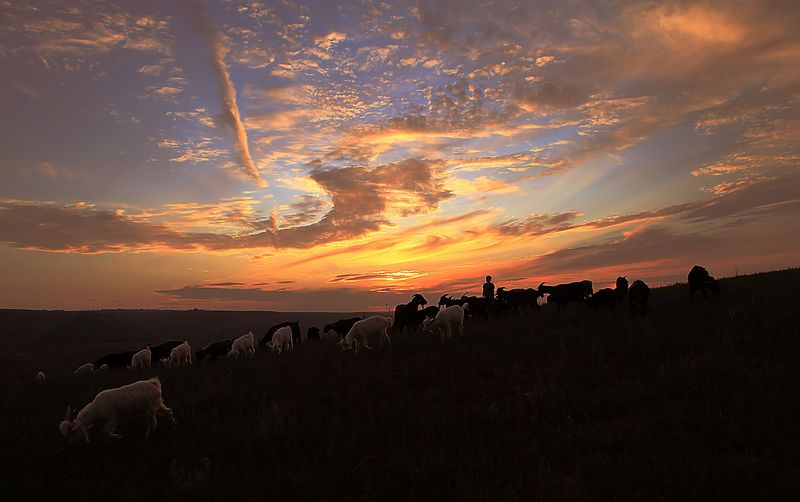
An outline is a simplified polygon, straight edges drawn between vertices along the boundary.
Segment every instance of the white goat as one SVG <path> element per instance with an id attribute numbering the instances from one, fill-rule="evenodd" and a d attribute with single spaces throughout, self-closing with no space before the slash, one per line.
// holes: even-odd
<path id="1" fill-rule="evenodd" d="M 287 351 L 289 350 L 293 350 L 293 340 L 291 326 L 284 326 L 275 331 L 271 341 L 267 344 L 271 351 L 281 354 L 285 347 Z"/>
<path id="2" fill-rule="evenodd" d="M 423 330 L 427 332 L 439 331 L 442 339 L 448 338 L 453 340 L 453 334 L 462 335 L 463 333 L 464 308 L 457 305 L 452 305 L 442 310 L 432 319 L 428 318 L 423 321 Z"/>
<path id="3" fill-rule="evenodd" d="M 103 426 L 102 433 L 106 436 L 112 438 L 120 438 L 114 431 L 120 421 L 131 418 L 139 418 L 143 415 L 148 419 L 148 426 L 145 438 L 157 425 L 156 415 L 160 412 L 166 413 L 171 421 L 175 422 L 171 409 L 166 406 L 162 398 L 161 381 L 156 377 L 151 379 L 138 381 L 121 387 L 104 390 L 97 394 L 93 401 L 85 406 L 75 415 L 72 409 L 68 408 L 65 420 L 60 423 L 59 430 L 70 441 L 82 438 L 89 443 L 88 430 L 99 425 Z"/>
<path id="4" fill-rule="evenodd" d="M 191 353 L 191 349 L 188 343 L 188 341 L 184 341 L 183 343 L 175 347 L 171 350 L 169 358 L 167 363 L 167 367 L 171 367 L 174 365 L 178 366 L 184 363 L 191 364 L 192 362 Z"/>
<path id="5" fill-rule="evenodd" d="M 132 357 L 131 368 L 145 368 L 151 366 L 151 349 L 148 347 L 135 353 Z"/>
<path id="6" fill-rule="evenodd" d="M 39 371 L 36 375 L 36 377 L 35 377 L 37 381 L 44 381 L 46 378 L 45 374 L 41 371 Z"/>
<path id="7" fill-rule="evenodd" d="M 340 343 L 344 349 L 355 349 L 355 353 L 357 354 L 361 345 L 368 350 L 372 350 L 368 341 L 376 341 L 381 347 L 384 343 L 390 346 L 391 342 L 388 332 L 393 323 L 393 318 L 377 315 L 355 322 L 347 334 Z"/>
<path id="8" fill-rule="evenodd" d="M 250 332 L 235 339 L 231 346 L 231 349 L 228 354 L 228 358 L 237 358 L 241 355 L 248 358 L 252 359 L 255 353 L 254 336 L 251 330 Z"/>
<path id="9" fill-rule="evenodd" d="M 94 364 L 92 363 L 85 363 L 77 368 L 73 373 L 75 375 L 79 375 L 90 374 L 94 373 Z"/>

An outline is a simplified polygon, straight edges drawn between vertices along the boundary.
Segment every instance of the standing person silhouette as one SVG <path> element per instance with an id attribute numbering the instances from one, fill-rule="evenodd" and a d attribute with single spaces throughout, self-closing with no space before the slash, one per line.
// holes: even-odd
<path id="1" fill-rule="evenodd" d="M 495 285 L 491 282 L 492 278 L 489 274 L 486 277 L 486 282 L 483 286 L 483 297 L 492 300 L 494 299 L 495 291 Z"/>

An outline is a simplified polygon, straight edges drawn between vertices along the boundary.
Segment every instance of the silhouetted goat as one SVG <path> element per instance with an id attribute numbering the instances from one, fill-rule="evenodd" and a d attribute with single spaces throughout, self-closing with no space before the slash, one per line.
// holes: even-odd
<path id="1" fill-rule="evenodd" d="M 412 297 L 410 302 L 406 304 L 398 304 L 395 309 L 394 316 L 394 326 L 397 331 L 401 333 L 408 327 L 415 329 L 418 324 L 422 324 L 417 313 L 419 306 L 425 306 L 427 303 L 426 299 L 420 294 L 414 294 Z"/>
<path id="2" fill-rule="evenodd" d="M 99 370 L 103 364 L 107 365 L 109 369 L 122 369 L 130 366 L 132 358 L 136 351 L 127 351 L 129 352 L 115 353 L 106 355 L 97 360 L 93 363 L 95 370 Z"/>
<path id="3" fill-rule="evenodd" d="M 298 321 L 287 321 L 275 325 L 269 328 L 265 335 L 259 340 L 258 345 L 260 349 L 265 349 L 272 340 L 274 333 L 279 329 L 286 326 L 291 327 L 293 343 L 300 343 L 301 333 Z"/>
<path id="4" fill-rule="evenodd" d="M 226 356 L 230 352 L 233 341 L 232 339 L 227 339 L 221 341 L 215 342 L 204 347 L 196 352 L 196 359 L 201 362 L 207 355 L 210 361 L 216 361 L 217 358 Z"/>
<path id="5" fill-rule="evenodd" d="M 169 358 L 172 349 L 184 342 L 180 340 L 171 340 L 158 345 L 152 346 L 151 344 L 151 360 L 155 365 L 159 361 Z"/>
<path id="6" fill-rule="evenodd" d="M 499 287 L 496 294 L 498 303 L 503 303 L 510 308 L 515 314 L 519 314 L 519 307 L 524 306 L 530 306 L 532 310 L 539 310 L 538 299 L 541 296 L 540 292 L 532 288 L 520 288 L 507 290 L 503 287 Z M 470 309 L 473 307 L 470 302 Z"/>
<path id="7" fill-rule="evenodd" d="M 650 294 L 650 289 L 643 280 L 635 280 L 628 290 L 628 296 L 630 304 L 631 316 L 645 316 L 648 310 L 647 305 Z"/>
<path id="8" fill-rule="evenodd" d="M 720 284 L 714 277 L 710 276 L 707 270 L 701 266 L 696 265 L 689 271 L 688 278 L 690 293 L 690 297 L 693 297 L 695 291 L 700 291 L 706 297 L 706 290 L 710 291 L 715 297 L 720 291 Z"/>
<path id="9" fill-rule="evenodd" d="M 553 303 L 561 305 L 565 305 L 571 302 L 583 303 L 591 296 L 593 291 L 592 286 L 592 282 L 588 280 L 557 285 L 553 286 L 548 286 L 543 283 L 539 285 L 538 292 L 541 294 L 549 293 L 548 303 Z"/>
<path id="10" fill-rule="evenodd" d="M 325 325 L 323 331 L 324 334 L 328 334 L 332 330 L 337 334 L 340 340 L 345 337 L 355 323 L 364 318 L 362 317 L 352 317 L 354 318 L 341 319 L 334 322 Z"/>
<path id="11" fill-rule="evenodd" d="M 594 293 L 589 300 L 589 304 L 596 307 L 603 307 L 612 308 L 616 306 L 620 301 L 624 300 L 628 292 L 628 282 L 625 276 L 616 278 L 616 284 L 614 289 L 608 288 L 601 289 Z"/>

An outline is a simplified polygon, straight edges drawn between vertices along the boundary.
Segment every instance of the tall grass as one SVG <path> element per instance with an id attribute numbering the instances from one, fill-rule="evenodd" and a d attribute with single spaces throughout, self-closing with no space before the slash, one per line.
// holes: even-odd
<path id="1" fill-rule="evenodd" d="M 81 378 L 51 378 L 44 382 L 0 381 L 0 473 L 5 500 L 249 499 L 380 499 L 561 500 L 594 499 L 683 500 L 790 500 L 800 494 L 800 405 L 796 396 L 800 375 L 800 316 L 795 292 L 800 284 L 799 270 L 725 279 L 722 297 L 689 299 L 686 286 L 654 289 L 648 318 L 632 320 L 626 311 L 544 308 L 540 313 L 467 323 L 465 337 L 449 343 L 421 333 L 395 337 L 390 349 L 355 355 L 339 351 L 333 342 L 305 343 L 283 356 L 260 352 L 254 361 L 224 361 L 168 370 L 122 371 Z M 142 441 L 142 428 L 135 423 L 121 429 L 124 439 L 67 445 L 56 429 L 68 405 L 84 405 L 100 390 L 154 374 L 161 376 L 166 403 L 174 409 L 178 424 L 174 429 L 164 420 L 148 441 Z"/>

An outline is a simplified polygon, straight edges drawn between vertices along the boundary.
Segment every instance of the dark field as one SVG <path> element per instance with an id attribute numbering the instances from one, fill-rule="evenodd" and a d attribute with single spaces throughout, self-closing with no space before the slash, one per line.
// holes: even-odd
<path id="1" fill-rule="evenodd" d="M 800 270 L 724 279 L 720 298 L 689 298 L 687 285 L 653 289 L 649 317 L 632 321 L 623 307 L 616 312 L 546 308 L 539 313 L 466 324 L 465 337 L 449 343 L 421 334 L 394 337 L 391 349 L 359 354 L 341 353 L 331 340 L 304 343 L 284 357 L 258 351 L 255 361 L 231 361 L 141 372 L 121 371 L 79 378 L 57 374 L 90 359 L 73 349 L 60 356 L 72 344 L 98 349 L 92 355 L 136 345 L 136 333 L 163 338 L 188 338 L 195 349 L 206 341 L 255 327 L 259 336 L 267 326 L 247 325 L 247 313 L 202 313 L 205 339 L 181 328 L 181 313 L 160 313 L 159 322 L 171 325 L 167 333 L 135 316 L 140 325 L 120 327 L 117 317 L 99 331 L 39 319 L 50 314 L 37 313 L 10 332 L 6 319 L 1 342 L 22 356 L 27 346 L 36 363 L 23 373 L 23 364 L 0 381 L 0 496 L 4 500 L 336 500 L 343 499 L 612 500 L 796 500 L 800 490 L 800 306 L 796 293 L 800 285 Z M 56 429 L 68 405 L 84 406 L 98 391 L 154 374 L 161 376 L 165 399 L 179 422 L 174 429 L 165 419 L 147 442 L 135 425 L 119 429 L 124 439 L 68 445 Z M 37 369 L 50 370 L 45 383 L 32 380 Z M 54 344 L 59 350 L 43 350 L 40 344 Z M 21 315 L 5 311 L 0 320 Z M 226 315 L 232 326 L 224 331 Z"/>

